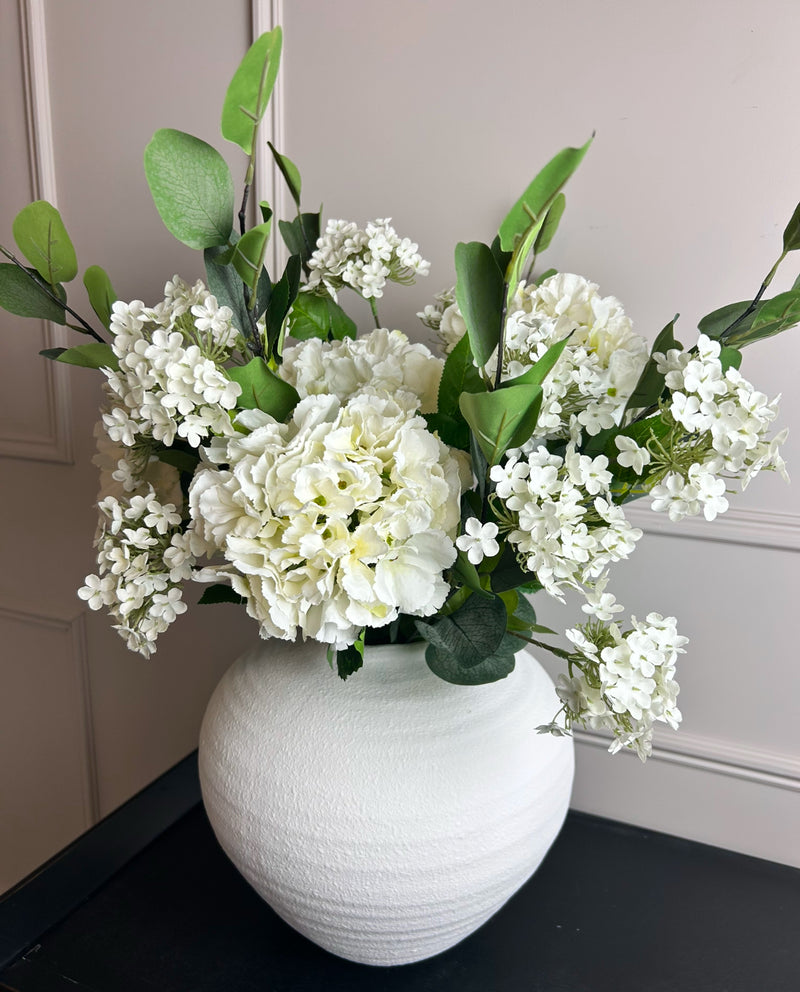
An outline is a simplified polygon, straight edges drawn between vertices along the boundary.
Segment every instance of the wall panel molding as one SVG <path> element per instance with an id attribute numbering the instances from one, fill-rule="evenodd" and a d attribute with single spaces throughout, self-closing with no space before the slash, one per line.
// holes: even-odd
<path id="1" fill-rule="evenodd" d="M 626 515 L 630 521 L 648 533 L 685 539 L 709 541 L 793 551 L 800 551 L 800 514 L 776 512 L 762 509 L 733 508 L 710 523 L 701 516 L 687 518 L 677 524 L 670 521 L 667 514 L 654 512 L 644 505 L 628 505 L 626 509 Z"/>
<path id="2" fill-rule="evenodd" d="M 44 0 L 18 0 L 21 32 L 20 40 L 23 62 L 22 92 L 25 98 L 27 142 L 31 189 L 34 199 L 45 199 L 56 204 L 56 174 L 50 97 Z M 73 456 L 71 429 L 70 381 L 68 367 L 40 359 L 45 363 L 45 400 L 47 404 L 48 432 L 44 435 L 10 434 L 0 435 L 0 457 L 72 464 Z M 57 325 L 42 321 L 42 333 L 45 348 L 67 345 L 65 330 Z"/>

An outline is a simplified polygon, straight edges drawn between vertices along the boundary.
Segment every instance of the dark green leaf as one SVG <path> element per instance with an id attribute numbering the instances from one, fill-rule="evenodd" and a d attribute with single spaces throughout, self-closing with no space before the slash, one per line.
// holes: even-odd
<path id="1" fill-rule="evenodd" d="M 698 324 L 699 331 L 714 340 L 720 340 L 725 332 L 730 326 L 738 321 L 751 305 L 751 300 L 737 303 L 729 304 L 714 311 L 703 317 Z M 752 315 L 739 325 L 740 329 L 747 329 L 752 322 Z"/>
<path id="2" fill-rule="evenodd" d="M 491 576 L 491 586 L 493 591 L 499 594 L 511 589 L 525 589 L 532 592 L 542 588 L 537 579 L 535 573 L 525 570 L 519 563 L 515 552 L 511 545 L 506 543 L 502 552 L 500 559 L 493 569 Z"/>
<path id="3" fill-rule="evenodd" d="M 723 373 L 729 368 L 739 369 L 742 361 L 742 356 L 741 351 L 733 347 L 723 346 L 721 349 L 719 358 L 721 363 Z"/>
<path id="4" fill-rule="evenodd" d="M 439 414 L 460 418 L 459 398 L 463 392 L 477 393 L 486 390 L 483 381 L 474 363 L 468 335 L 464 335 L 448 355 L 444 365 L 438 391 L 437 409 Z"/>
<path id="5" fill-rule="evenodd" d="M 259 409 L 271 415 L 278 421 L 283 423 L 299 401 L 299 396 L 295 389 L 272 372 L 263 359 L 257 356 L 244 366 L 237 366 L 227 370 L 227 374 L 231 380 L 239 383 L 242 387 L 242 393 L 237 402 L 238 409 Z"/>
<path id="6" fill-rule="evenodd" d="M 740 347 L 777 334 L 794 326 L 800 321 L 800 292 L 792 290 L 760 303 L 749 328 L 745 331 L 739 326 L 725 338 L 725 342 L 731 346 Z"/>
<path id="7" fill-rule="evenodd" d="M 35 280 L 36 269 L 22 269 L 11 263 L 0 264 L 0 307 L 15 315 L 46 320 L 63 325 L 66 317 L 64 308 L 51 298 Z M 64 291 L 62 287 L 57 286 L 55 289 Z"/>
<path id="8" fill-rule="evenodd" d="M 230 586 L 222 584 L 215 584 L 207 587 L 202 594 L 198 602 L 203 605 L 224 603 L 243 604 L 246 600 L 234 591 Z"/>
<path id="9" fill-rule="evenodd" d="M 547 279 L 557 274 L 558 270 L 550 268 L 537 277 L 535 280 L 536 285 L 540 285 Z"/>
<path id="10" fill-rule="evenodd" d="M 665 383 L 665 375 L 658 371 L 656 362 L 652 356 L 657 352 L 664 353 L 672 349 L 680 349 L 681 345 L 674 339 L 674 325 L 678 315 L 664 327 L 657 337 L 651 349 L 651 356 L 646 363 L 635 388 L 626 405 L 626 411 L 638 409 L 645 409 L 657 403 L 663 391 Z"/>
<path id="11" fill-rule="evenodd" d="M 39 353 L 45 356 L 66 364 L 95 369 L 106 368 L 118 370 L 118 358 L 107 343 L 92 342 L 67 349 L 47 349 Z"/>
<path id="12" fill-rule="evenodd" d="M 266 110 L 278 73 L 282 43 L 282 32 L 279 26 L 271 31 L 262 34 L 251 46 L 236 71 L 227 90 L 222 112 L 221 129 L 223 137 L 239 146 L 248 155 L 252 154 L 258 126 Z"/>
<path id="13" fill-rule="evenodd" d="M 448 414 L 434 413 L 422 414 L 427 423 L 429 431 L 437 433 L 442 442 L 452 447 L 465 451 L 470 451 L 470 431 L 468 426 L 461 416 L 456 417 Z"/>
<path id="14" fill-rule="evenodd" d="M 463 393 L 460 398 L 460 409 L 489 464 L 493 465 L 498 463 L 508 448 L 521 445 L 533 435 L 542 402 L 542 389 L 539 385 L 521 384 L 485 393 Z"/>
<path id="15" fill-rule="evenodd" d="M 228 249 L 221 247 L 213 247 L 205 250 L 204 257 L 208 287 L 220 306 L 224 305 L 230 308 L 233 313 L 233 324 L 242 332 L 249 327 L 249 320 L 246 309 L 242 281 L 233 266 L 220 260 L 228 254 Z"/>
<path id="16" fill-rule="evenodd" d="M 514 251 L 519 240 L 531 226 L 532 221 L 541 219 L 541 215 L 579 166 L 592 140 L 590 139 L 580 148 L 566 148 L 559 152 L 536 176 L 503 221 L 499 231 L 501 246 L 504 251 Z"/>
<path id="17" fill-rule="evenodd" d="M 498 234 L 491 243 L 491 251 L 497 265 L 501 272 L 505 274 L 512 257 L 512 252 L 503 250 L 500 244 L 500 239 Z"/>
<path id="18" fill-rule="evenodd" d="M 549 246 L 556 232 L 565 209 L 566 201 L 563 193 L 558 193 L 547 212 L 541 228 L 534 243 L 534 253 L 537 255 L 545 251 Z"/>
<path id="19" fill-rule="evenodd" d="M 289 313 L 289 334 L 297 340 L 305 340 L 314 337 L 324 340 L 341 340 L 345 337 L 355 338 L 357 333 L 356 325 L 338 304 L 328 294 L 299 293 Z"/>
<path id="20" fill-rule="evenodd" d="M 20 251 L 47 283 L 52 286 L 73 280 L 78 272 L 76 254 L 58 210 L 44 199 L 29 204 L 19 212 L 13 222 L 12 231 Z"/>
<path id="21" fill-rule="evenodd" d="M 320 235 L 320 212 L 316 213 L 304 213 L 290 222 L 280 220 L 279 225 L 280 232 L 291 254 L 300 256 L 303 266 L 307 271 L 307 264 L 308 260 L 315 250 L 317 241 Z"/>
<path id="22" fill-rule="evenodd" d="M 476 566 L 471 562 L 463 551 L 459 551 L 456 563 L 453 567 L 454 572 L 465 586 L 474 592 L 485 597 L 492 597 L 492 593 L 483 588 Z"/>
<path id="23" fill-rule="evenodd" d="M 194 450 L 190 452 L 176 447 L 159 449 L 156 453 L 156 457 L 163 463 L 171 466 L 184 473 L 193 474 L 200 460 L 198 454 Z"/>
<path id="24" fill-rule="evenodd" d="M 301 263 L 299 256 L 293 254 L 287 262 L 284 272 L 280 280 L 273 285 L 270 299 L 266 312 L 267 354 L 271 357 L 277 357 L 280 353 L 284 322 L 298 295 L 300 283 Z"/>
<path id="25" fill-rule="evenodd" d="M 94 265 L 86 269 L 83 279 L 84 285 L 87 291 L 91 306 L 105 328 L 109 328 L 112 307 L 118 298 L 107 274 L 100 266 Z"/>
<path id="26" fill-rule="evenodd" d="M 502 641 L 506 627 L 506 608 L 501 599 L 495 596 L 488 598 L 473 595 L 458 609 L 448 616 L 440 616 L 432 622 L 420 619 L 416 621 L 417 628 L 422 637 L 435 647 L 439 652 L 452 655 L 463 668 L 475 667 L 496 651 Z"/>
<path id="27" fill-rule="evenodd" d="M 255 292 L 260 275 L 264 269 L 264 265 L 271 227 L 271 222 L 267 221 L 250 229 L 237 241 L 232 259 L 232 265 L 252 294 Z"/>
<path id="28" fill-rule="evenodd" d="M 783 234 L 783 248 L 786 253 L 800 248 L 800 204 L 798 204 Z"/>
<path id="29" fill-rule="evenodd" d="M 455 263 L 457 279 L 455 290 L 456 299 L 468 332 L 471 349 L 479 366 L 484 367 L 499 343 L 504 291 L 504 276 L 498 267 L 490 248 L 481 242 L 458 243 L 455 253 Z"/>
<path id="30" fill-rule="evenodd" d="M 167 229 L 180 241 L 195 249 L 202 249 L 226 244 L 233 229 L 234 195 L 233 181 L 225 160 L 213 147 L 197 138 L 178 130 L 159 129 L 145 149 L 144 160 L 146 177 L 157 209 Z"/>
<path id="31" fill-rule="evenodd" d="M 272 285 L 269 274 L 266 268 L 263 268 L 259 278 L 256 295 L 256 319 L 259 319 L 265 312 L 270 302 L 272 291 Z"/>
<path id="32" fill-rule="evenodd" d="M 477 665 L 467 668 L 461 666 L 455 656 L 431 644 L 426 649 L 426 662 L 433 673 L 443 680 L 454 684 L 465 685 L 487 684 L 504 678 L 512 672 L 515 666 L 515 653 L 524 643 L 506 633 L 497 649 Z"/>
<path id="33" fill-rule="evenodd" d="M 548 348 L 543 356 L 527 371 L 512 379 L 501 382 L 501 388 L 507 388 L 513 386 L 525 384 L 532 385 L 541 385 L 555 365 L 569 342 L 569 336 Z"/>
<path id="34" fill-rule="evenodd" d="M 337 650 L 336 657 L 337 673 L 342 680 L 346 680 L 351 675 L 363 666 L 364 642 L 364 632 L 362 631 L 360 637 L 354 644 L 342 649 Z"/>
<path id="35" fill-rule="evenodd" d="M 278 152 L 272 143 L 267 142 L 276 163 L 287 184 L 291 195 L 299 211 L 300 206 L 301 184 L 301 179 L 299 171 L 294 163 L 286 156 Z"/>

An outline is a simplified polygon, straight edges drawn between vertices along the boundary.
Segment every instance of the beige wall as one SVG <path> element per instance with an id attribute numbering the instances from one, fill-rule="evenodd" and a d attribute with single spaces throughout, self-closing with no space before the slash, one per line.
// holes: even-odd
<path id="1" fill-rule="evenodd" d="M 800 138 L 793 124 L 800 73 L 794 50 L 800 27 L 800 6 L 780 0 L 722 2 L 562 0 L 561 4 L 340 0 L 255 3 L 266 27 L 273 10 L 285 26 L 286 46 L 277 139 L 302 169 L 306 209 L 324 201 L 326 215 L 360 219 L 390 215 L 434 263 L 432 276 L 419 287 L 387 298 L 386 321 L 416 334 L 414 312 L 453 278 L 452 252 L 456 240 L 489 239 L 510 202 L 553 151 L 597 133 L 595 144 L 567 192 L 569 206 L 550 262 L 585 274 L 622 300 L 641 332 L 651 336 L 679 309 L 685 341 L 703 312 L 754 291 L 777 252 L 782 227 L 800 197 Z M 0 890 L 192 748 L 205 700 L 217 676 L 255 631 L 229 606 L 183 619 L 148 663 L 127 653 L 102 616 L 85 615 L 73 592 L 92 565 L 94 471 L 90 465 L 98 381 L 75 369 L 60 381 L 43 379 L 36 333 L 0 319 L 0 554 L 0 680 L 0 850 L 18 852 L 0 868 Z M 614 586 L 630 610 L 674 612 L 693 641 L 682 666 L 684 732 L 664 737 L 646 769 L 629 756 L 608 757 L 589 737 L 580 742 L 576 806 L 791 863 L 800 863 L 800 747 L 796 717 L 799 680 L 791 631 L 800 543 L 797 492 L 767 477 L 718 526 L 696 523 L 649 534 Z M 4 232 L 24 199 L 38 194 L 25 120 L 20 31 L 26 17 L 46 31 L 53 130 L 40 103 L 32 116 L 52 139 L 52 183 L 83 265 L 102 261 L 122 297 L 154 299 L 169 275 L 199 276 L 198 258 L 165 233 L 152 207 L 141 170 L 141 152 L 155 127 L 178 126 L 223 147 L 217 117 L 226 83 L 250 37 L 253 6 L 244 0 L 222 5 L 205 0 L 0 0 L 3 144 L 0 220 Z M 790 376 L 800 357 L 797 332 L 746 355 L 745 372 L 768 393 L 784 391 L 783 422 L 795 427 L 788 455 L 799 466 L 798 395 Z M 575 614 L 537 603 L 543 619 L 571 622 Z M 66 433 L 53 427 L 59 403 L 68 411 Z M 38 801 L 43 794 L 57 799 L 55 819 Z M 636 521 L 653 530 L 658 522 L 644 514 Z"/>

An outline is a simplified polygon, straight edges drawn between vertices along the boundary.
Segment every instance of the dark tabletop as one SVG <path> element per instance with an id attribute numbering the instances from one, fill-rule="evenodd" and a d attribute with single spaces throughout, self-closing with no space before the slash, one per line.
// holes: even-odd
<path id="1" fill-rule="evenodd" d="M 539 871 L 493 919 L 455 948 L 423 963 L 379 969 L 346 962 L 314 946 L 283 923 L 241 878 L 217 846 L 198 799 L 194 758 L 189 759 L 109 818 L 0 901 L 0 988 L 29 992 L 308 992 L 384 992 L 607 992 L 800 992 L 800 871 L 573 811 Z"/>

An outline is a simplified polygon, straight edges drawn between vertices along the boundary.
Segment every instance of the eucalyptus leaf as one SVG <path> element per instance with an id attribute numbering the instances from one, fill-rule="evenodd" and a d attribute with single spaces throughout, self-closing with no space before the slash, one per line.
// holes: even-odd
<path id="1" fill-rule="evenodd" d="M 478 665 L 497 650 L 504 637 L 507 617 L 505 605 L 498 596 L 487 598 L 472 595 L 458 610 L 447 616 L 439 616 L 433 621 L 417 619 L 415 624 L 421 636 L 439 651 L 453 656 L 461 667 L 470 668 Z"/>
<path id="2" fill-rule="evenodd" d="M 11 263 L 2 263 L 0 267 L 0 307 L 11 313 L 22 317 L 43 319 L 62 325 L 66 322 L 65 309 L 49 296 L 36 280 L 38 276 L 35 269 L 22 269 Z M 54 289 L 64 291 L 60 285 Z"/>
<path id="3" fill-rule="evenodd" d="M 299 401 L 299 394 L 290 384 L 281 379 L 270 369 L 262 358 L 256 356 L 247 365 L 234 367 L 226 371 L 229 378 L 242 386 L 242 394 L 237 400 L 237 408 L 242 409 L 258 409 L 269 414 L 280 422 L 284 422 Z"/>
<path id="4" fill-rule="evenodd" d="M 236 71 L 229 85 L 223 105 L 221 124 L 221 132 L 224 138 L 236 144 L 248 155 L 252 155 L 257 130 L 266 110 L 279 70 L 282 42 L 282 31 L 279 26 L 271 31 L 264 33 L 252 44 Z"/>
<path id="5" fill-rule="evenodd" d="M 66 364 L 93 369 L 108 368 L 114 370 L 118 369 L 118 359 L 108 343 L 93 342 L 66 349 L 47 349 L 39 353 L 44 356 Z"/>
<path id="6" fill-rule="evenodd" d="M 490 466 L 497 464 L 507 449 L 521 445 L 533 435 L 542 403 L 542 389 L 539 385 L 521 384 L 489 392 L 477 394 L 464 392 L 460 398 L 460 409 Z"/>
<path id="7" fill-rule="evenodd" d="M 226 162 L 212 146 L 193 136 L 174 129 L 157 130 L 144 152 L 145 173 L 155 205 L 167 229 L 180 241 L 194 249 L 202 249 L 227 244 L 233 228 L 234 206 L 234 184 Z"/>
<path id="8" fill-rule="evenodd" d="M 288 333 L 297 340 L 306 340 L 310 338 L 318 338 L 322 340 L 341 340 L 346 337 L 355 338 L 357 331 L 356 325 L 340 306 L 327 294 L 320 295 L 305 292 L 298 295 L 289 313 Z"/>
<path id="9" fill-rule="evenodd" d="M 76 254 L 58 210 L 46 200 L 38 200 L 29 204 L 18 213 L 13 222 L 12 232 L 20 251 L 47 283 L 51 286 L 71 281 L 77 274 L 78 270 Z"/>
<path id="10" fill-rule="evenodd" d="M 477 665 L 467 668 L 460 665 L 456 656 L 431 644 L 426 649 L 426 662 L 433 673 L 445 681 L 460 685 L 476 685 L 492 683 L 508 676 L 514 669 L 516 662 L 515 653 L 524 643 L 506 633 L 497 649 Z"/>
<path id="11" fill-rule="evenodd" d="M 481 242 L 458 243 L 455 252 L 455 264 L 457 280 L 455 291 L 456 299 L 466 326 L 472 352 L 479 366 L 484 367 L 498 345 L 501 329 L 504 292 L 504 275 L 500 270 L 490 248 Z"/>
<path id="12" fill-rule="evenodd" d="M 264 267 L 271 227 L 271 220 L 255 226 L 250 229 L 237 241 L 231 264 L 251 293 L 255 293 L 259 278 Z"/>
<path id="13" fill-rule="evenodd" d="M 86 269 L 83 279 L 84 285 L 87 291 L 90 303 L 95 313 L 105 328 L 110 327 L 110 321 L 113 305 L 118 299 L 107 273 L 99 266 L 93 265 Z"/>
<path id="14" fill-rule="evenodd" d="M 291 195 L 298 209 L 300 208 L 301 182 L 301 177 L 296 165 L 286 156 L 277 151 L 272 142 L 267 142 L 274 159 L 289 189 Z"/>
<path id="15" fill-rule="evenodd" d="M 500 226 L 499 234 L 501 247 L 505 251 L 513 251 L 517 246 L 519 240 L 531 226 L 532 221 L 541 219 L 542 213 L 553 200 L 579 166 L 591 143 L 591 137 L 581 148 L 564 148 L 540 171 L 514 205 Z"/>
<path id="16" fill-rule="evenodd" d="M 537 579 L 535 573 L 526 570 L 519 563 L 516 553 L 511 545 L 506 543 L 500 558 L 491 573 L 491 587 L 493 591 L 499 594 L 510 589 L 526 589 L 532 592 L 542 588 Z"/>

